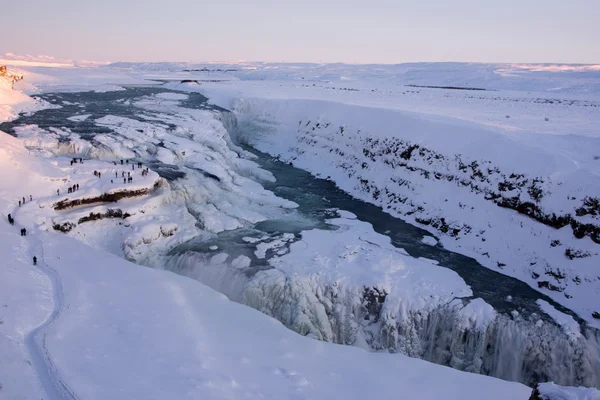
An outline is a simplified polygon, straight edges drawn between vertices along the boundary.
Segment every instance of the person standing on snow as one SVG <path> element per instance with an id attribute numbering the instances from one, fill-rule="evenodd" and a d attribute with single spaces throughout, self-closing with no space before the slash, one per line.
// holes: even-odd
<path id="1" fill-rule="evenodd" d="M 33 265 L 37 265 L 37 258 L 35 255 L 33 258 Z"/>

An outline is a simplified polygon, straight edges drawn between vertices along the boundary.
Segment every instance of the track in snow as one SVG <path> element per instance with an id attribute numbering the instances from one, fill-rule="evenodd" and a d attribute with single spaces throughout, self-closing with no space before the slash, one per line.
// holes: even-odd
<path id="1" fill-rule="evenodd" d="M 25 339 L 25 343 L 30 354 L 32 365 L 49 400 L 75 400 L 78 398 L 63 380 L 53 362 L 46 345 L 46 337 L 45 330 L 57 320 L 62 310 L 63 304 L 63 292 L 61 280 L 56 270 L 47 265 L 44 260 L 43 250 L 43 246 L 40 240 L 34 235 L 25 237 L 29 243 L 30 259 L 36 256 L 38 262 L 36 267 L 47 276 L 52 285 L 53 299 L 53 308 L 51 312 L 42 323 L 26 335 Z"/>

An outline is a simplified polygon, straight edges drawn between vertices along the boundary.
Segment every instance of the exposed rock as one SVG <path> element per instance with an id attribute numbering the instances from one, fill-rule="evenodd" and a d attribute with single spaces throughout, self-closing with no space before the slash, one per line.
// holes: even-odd
<path id="1" fill-rule="evenodd" d="M 78 221 L 79 224 L 87 222 L 92 221 L 110 218 L 119 218 L 124 219 L 129 217 L 131 215 L 128 213 L 123 213 L 123 211 L 119 209 L 110 209 L 103 213 L 95 213 L 91 212 L 88 216 L 80 218 Z"/>
<path id="2" fill-rule="evenodd" d="M 53 224 L 53 229 L 61 232 L 66 233 L 70 232 L 76 225 L 76 224 L 69 222 L 64 222 L 66 223 L 59 224 L 57 223 Z"/>
<path id="3" fill-rule="evenodd" d="M 144 187 L 144 189 L 119 191 L 110 193 L 105 193 L 99 196 L 88 198 L 74 199 L 72 200 L 68 198 L 54 204 L 54 209 L 58 211 L 83 205 L 87 205 L 103 203 L 116 202 L 121 199 L 126 198 L 137 197 L 149 194 L 152 190 Z"/>
<path id="4" fill-rule="evenodd" d="M 18 75 L 8 71 L 7 67 L 3 65 L 0 65 L 0 77 L 4 77 L 8 78 L 10 83 L 11 83 L 11 87 L 17 82 L 23 79 L 23 75 Z"/>
<path id="5" fill-rule="evenodd" d="M 119 209 L 109 209 L 104 213 L 96 213 L 90 212 L 88 216 L 83 217 L 78 220 L 77 224 L 72 222 L 65 222 L 61 224 L 57 223 L 53 223 L 53 229 L 64 233 L 68 233 L 78 225 L 87 222 L 110 218 L 116 218 L 123 219 L 127 218 L 131 215 Z"/>
<path id="6" fill-rule="evenodd" d="M 539 389 L 537 384 L 535 388 L 534 388 L 530 397 L 529 400 L 543 400 L 540 394 Z"/>

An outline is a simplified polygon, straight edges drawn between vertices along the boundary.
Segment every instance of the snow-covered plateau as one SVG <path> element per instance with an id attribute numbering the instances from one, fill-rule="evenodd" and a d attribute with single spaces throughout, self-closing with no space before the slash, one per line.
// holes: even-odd
<path id="1" fill-rule="evenodd" d="M 17 228 L 3 223 L 5 270 L 1 291 L 10 295 L 0 314 L 0 351 L 11 361 L 1 366 L 0 392 L 16 398 L 106 398 L 355 398 L 404 392 L 420 398 L 527 398 L 532 391 L 520 383 L 600 387 L 600 274 L 597 268 L 600 219 L 599 145 L 593 128 L 598 123 L 599 73 L 595 69 L 566 71 L 523 66 L 460 64 L 421 64 L 401 66 L 236 65 L 117 64 L 91 68 L 18 66 L 25 79 L 0 91 L 3 171 L 0 208 L 29 234 L 16 240 Z M 566 388 L 555 385 L 544 387 L 592 400 L 596 389 Z M 471 271 L 453 267 L 468 259 Z M 373 204 L 384 209 L 361 213 Z M 305 337 L 290 332 L 268 315 Z M 380 230 L 386 219 L 394 228 Z M 422 228 L 402 225 L 400 218 Z"/>

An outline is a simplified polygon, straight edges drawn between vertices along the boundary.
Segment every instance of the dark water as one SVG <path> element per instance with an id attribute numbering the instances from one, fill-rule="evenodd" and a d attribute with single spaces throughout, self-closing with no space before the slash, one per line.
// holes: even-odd
<path id="1" fill-rule="evenodd" d="M 299 207 L 280 219 L 265 221 L 246 228 L 221 233 L 212 239 L 196 238 L 178 247 L 174 252 L 190 251 L 209 252 L 209 246 L 214 245 L 233 256 L 244 254 L 251 258 L 254 268 L 267 268 L 265 259 L 257 259 L 254 253 L 255 246 L 242 241 L 243 236 L 261 237 L 266 235 L 272 237 L 285 233 L 292 233 L 299 237 L 301 231 L 307 229 L 333 229 L 324 220 L 335 216 L 330 209 L 336 208 L 354 213 L 361 220 L 371 223 L 377 232 L 389 236 L 395 246 L 406 249 L 411 256 L 428 258 L 439 261 L 440 265 L 456 271 L 472 289 L 475 297 L 480 297 L 501 312 L 508 312 L 515 309 L 526 315 L 534 312 L 542 314 L 534 301 L 544 299 L 558 309 L 572 315 L 581 322 L 580 318 L 544 295 L 518 280 L 498 273 L 482 266 L 474 259 L 446 250 L 439 246 L 432 247 L 421 243 L 423 236 L 430 235 L 427 231 L 406 223 L 383 212 L 381 208 L 351 197 L 337 188 L 332 182 L 316 178 L 304 171 L 278 161 L 266 154 L 241 145 L 258 156 L 256 161 L 263 168 L 273 173 L 277 179 L 276 183 L 262 182 L 265 187 L 281 197 L 296 202 Z M 142 115 L 152 116 L 152 112 L 138 108 L 125 102 L 142 97 L 171 91 L 156 85 L 126 87 L 127 90 L 103 93 L 89 92 L 45 94 L 40 97 L 63 108 L 43 110 L 0 125 L 1 130 L 14 134 L 13 127 L 28 124 L 35 124 L 45 129 L 52 128 L 68 129 L 93 143 L 95 134 L 116 134 L 109 128 L 95 125 L 94 120 L 109 115 L 121 116 L 143 121 Z M 164 164 L 152 159 L 141 159 L 148 165 L 170 181 L 184 176 L 177 166 Z M 223 111 L 208 104 L 205 97 L 196 93 L 185 93 L 189 98 L 181 103 L 182 107 Z M 77 114 L 92 114 L 86 121 L 77 122 L 66 119 Z M 511 301 L 506 300 L 508 296 L 512 297 Z"/>
<path id="2" fill-rule="evenodd" d="M 94 120 L 110 115 L 125 117 L 140 121 L 147 121 L 139 115 L 151 115 L 149 111 L 124 103 L 128 100 L 135 100 L 147 96 L 168 92 L 185 94 L 189 96 L 187 100 L 181 101 L 182 106 L 191 109 L 213 109 L 213 107 L 207 104 L 207 98 L 197 93 L 188 93 L 166 90 L 157 85 L 151 85 L 126 86 L 124 91 L 113 91 L 102 93 L 92 92 L 58 93 L 52 93 L 36 96 L 61 107 L 57 109 L 48 109 L 39 111 L 31 115 L 22 115 L 16 120 L 0 124 L 0 130 L 14 135 L 13 127 L 21 125 L 34 124 L 44 129 L 53 128 L 59 128 L 68 129 L 78 134 L 84 139 L 92 141 L 96 134 L 104 134 L 114 132 L 109 128 L 96 125 Z M 92 114 L 86 121 L 71 121 L 67 119 L 77 114 Z M 65 104 L 64 102 L 72 103 L 74 104 Z"/>

